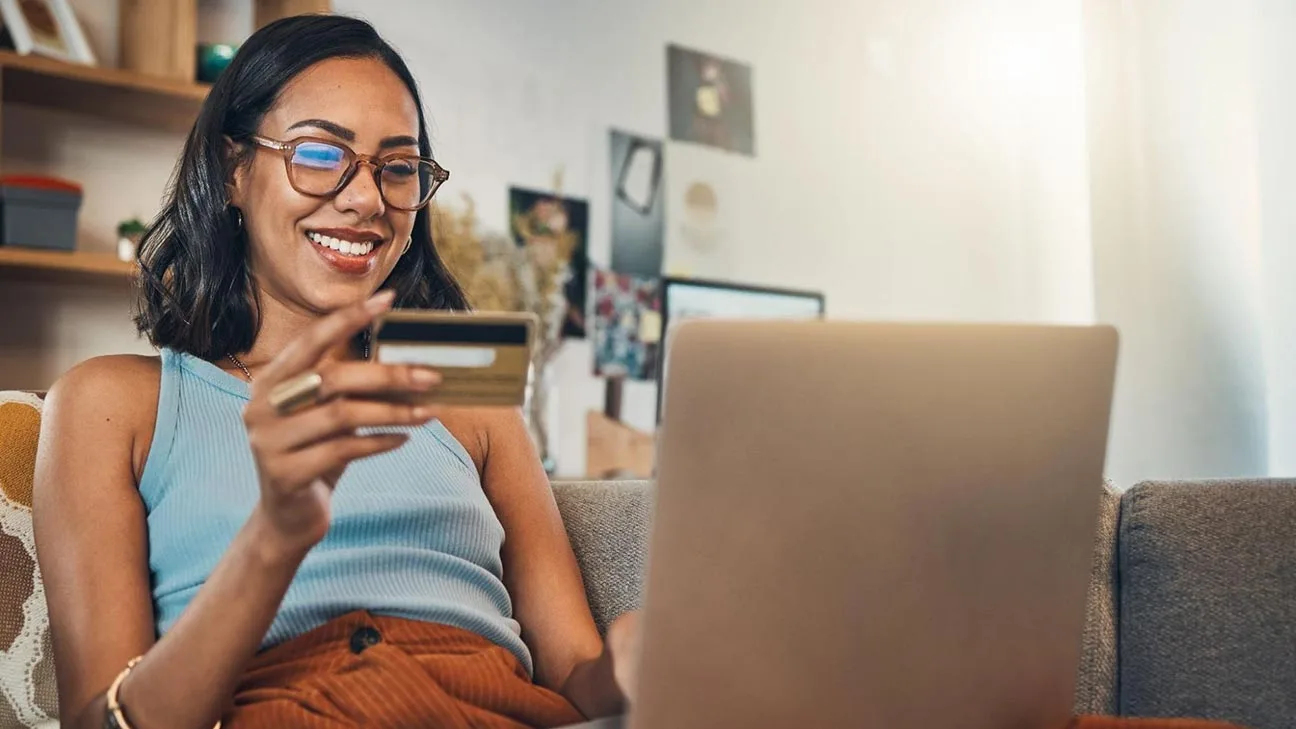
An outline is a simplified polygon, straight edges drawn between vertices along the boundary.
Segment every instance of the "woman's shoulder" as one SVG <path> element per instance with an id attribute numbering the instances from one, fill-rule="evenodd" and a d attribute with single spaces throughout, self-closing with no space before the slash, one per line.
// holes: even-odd
<path id="1" fill-rule="evenodd" d="M 148 451 L 156 416 L 161 374 L 161 359 L 156 356 L 132 355 L 107 355 L 93 358 L 76 365 L 56 381 L 45 397 L 45 420 L 65 437 L 92 437 L 96 440 L 106 439 L 130 444 L 136 473 Z"/>
<path id="2" fill-rule="evenodd" d="M 81 400 L 86 399 L 91 403 L 99 403 L 116 400 L 126 402 L 138 400 L 143 393 L 151 392 L 155 397 L 160 385 L 161 361 L 159 356 L 119 354 L 99 356 L 83 361 L 69 370 L 54 384 L 49 393 L 51 399 Z"/>
<path id="3" fill-rule="evenodd" d="M 478 408 L 455 407 L 445 407 L 438 416 L 440 423 L 463 447 L 470 457 L 480 475 L 483 469 L 486 449 L 486 435 L 487 425 L 482 412 Z"/>
<path id="4" fill-rule="evenodd" d="M 492 443 L 509 445 L 510 440 L 516 441 L 516 433 L 527 434 L 520 408 L 470 407 L 447 407 L 439 418 L 448 431 L 462 444 L 473 460 L 480 475 L 484 473 L 485 465 Z"/>

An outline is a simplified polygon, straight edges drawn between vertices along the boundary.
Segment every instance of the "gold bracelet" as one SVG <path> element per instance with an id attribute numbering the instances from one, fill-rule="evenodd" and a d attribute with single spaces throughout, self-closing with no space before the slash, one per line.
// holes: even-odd
<path id="1" fill-rule="evenodd" d="M 121 685 L 126 677 L 139 663 L 143 658 L 143 654 L 130 660 L 125 667 L 117 676 L 111 684 L 106 694 L 108 718 L 110 719 L 110 726 L 114 729 L 133 729 L 132 725 L 126 720 L 124 712 L 118 696 Z M 221 729 L 221 722 L 219 721 L 215 724 L 214 729 Z"/>
<path id="2" fill-rule="evenodd" d="M 126 677 L 142 659 L 142 655 L 130 660 L 125 667 L 116 677 L 111 684 L 106 694 L 107 710 L 110 721 L 109 726 L 118 729 L 133 729 L 125 717 L 118 696 L 120 686 Z"/>

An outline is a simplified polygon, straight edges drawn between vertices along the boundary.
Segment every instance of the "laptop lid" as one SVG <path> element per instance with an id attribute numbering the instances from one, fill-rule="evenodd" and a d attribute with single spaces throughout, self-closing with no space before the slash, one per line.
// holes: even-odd
<path id="1" fill-rule="evenodd" d="M 675 334 L 660 450 L 657 501 L 647 580 L 640 685 L 630 729 L 855 726 L 892 729 L 1062 727 L 1071 715 L 1118 343 L 1113 329 L 1098 327 L 962 326 L 697 321 L 683 324 Z"/>

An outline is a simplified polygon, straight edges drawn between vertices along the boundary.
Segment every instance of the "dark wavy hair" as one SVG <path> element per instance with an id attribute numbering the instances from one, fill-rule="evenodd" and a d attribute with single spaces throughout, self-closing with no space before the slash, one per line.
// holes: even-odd
<path id="1" fill-rule="evenodd" d="M 372 58 L 382 61 L 405 83 L 419 111 L 419 154 L 433 156 L 417 84 L 402 58 L 366 21 L 338 15 L 312 15 L 286 18 L 267 25 L 249 38 L 212 88 L 187 139 L 159 215 L 144 235 L 138 252 L 141 274 L 135 323 L 156 347 L 166 347 L 210 360 L 250 350 L 260 327 L 260 304 L 247 259 L 247 240 L 230 207 L 226 185 L 236 167 L 251 158 L 251 145 L 240 144 L 241 153 L 231 158 L 224 138 L 244 143 L 257 129 L 284 87 L 313 64 L 332 58 Z M 396 291 L 396 307 L 466 310 L 468 305 L 463 292 L 438 255 L 432 241 L 429 207 L 416 212 L 412 235 L 414 242 L 382 286 Z"/>

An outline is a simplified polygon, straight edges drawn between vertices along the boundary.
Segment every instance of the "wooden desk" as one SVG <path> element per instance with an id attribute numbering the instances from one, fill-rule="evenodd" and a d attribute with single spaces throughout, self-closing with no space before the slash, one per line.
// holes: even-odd
<path id="1" fill-rule="evenodd" d="M 607 417 L 604 413 L 592 410 L 587 413 L 587 449 L 586 476 L 593 479 L 622 478 L 647 479 L 653 477 L 655 456 L 655 439 L 653 435 L 639 431 L 619 421 Z"/>

